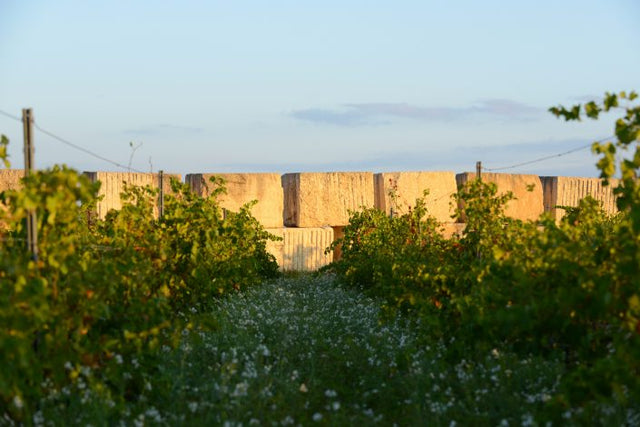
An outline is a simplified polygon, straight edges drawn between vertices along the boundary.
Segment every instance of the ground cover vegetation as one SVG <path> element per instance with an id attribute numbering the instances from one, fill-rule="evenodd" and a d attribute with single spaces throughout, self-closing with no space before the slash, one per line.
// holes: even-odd
<path id="1" fill-rule="evenodd" d="M 195 196 L 182 184 L 174 183 L 161 219 L 154 214 L 155 191 L 148 188 L 128 188 L 122 209 L 101 220 L 92 215 L 98 187 L 74 171 L 60 166 L 30 175 L 21 190 L 2 194 L 0 261 L 0 366 L 11 368 L 0 370 L 0 424 L 75 425 L 151 424 L 230 425 L 382 424 L 433 425 L 640 424 L 640 187 L 637 180 L 640 167 L 640 107 L 634 106 L 636 94 L 607 94 L 602 102 L 551 111 L 571 121 L 622 109 L 624 116 L 616 122 L 616 141 L 593 145 L 605 180 L 621 169 L 622 181 L 616 190 L 620 214 L 607 217 L 594 199 L 585 199 L 558 224 L 547 216 L 529 223 L 506 218 L 504 208 L 512 196 L 480 181 L 472 182 L 455 196 L 467 225 L 462 235 L 444 239 L 423 201 L 392 219 L 372 208 L 353 213 L 341 242 L 343 258 L 316 276 L 277 278 L 277 266 L 264 247 L 269 236 L 250 214 L 250 206 L 224 216 L 215 199 L 220 182 L 210 183 L 217 189 L 209 199 Z M 25 219 L 30 210 L 37 213 L 40 254 L 35 260 L 25 248 Z M 616 156 L 635 148 L 635 152 L 616 164 Z M 3 161 L 7 140 L 3 137 L 0 152 Z"/>

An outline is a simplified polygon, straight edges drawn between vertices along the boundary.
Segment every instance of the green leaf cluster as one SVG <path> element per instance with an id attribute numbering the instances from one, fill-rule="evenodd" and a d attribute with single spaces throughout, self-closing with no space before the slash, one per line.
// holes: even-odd
<path id="1" fill-rule="evenodd" d="M 341 244 L 343 257 L 332 266 L 342 281 L 385 300 L 389 309 L 412 313 L 424 328 L 425 335 L 433 339 L 447 339 L 458 344 L 449 346 L 452 357 L 468 357 L 472 354 L 483 355 L 495 348 L 512 351 L 525 357 L 529 354 L 564 360 L 566 369 L 558 393 L 547 403 L 559 413 L 569 405 L 589 408 L 590 402 L 613 398 L 631 405 L 640 400 L 640 216 L 640 107 L 634 104 L 637 94 L 605 94 L 604 100 L 570 108 L 554 107 L 551 112 L 568 120 L 579 120 L 582 115 L 595 120 L 604 112 L 622 109 L 623 117 L 615 122 L 616 142 L 594 144 L 594 152 L 602 156 L 597 164 L 606 180 L 619 170 L 622 178 L 615 190 L 619 213 L 612 217 L 605 214 L 596 200 L 587 197 L 575 208 L 566 208 L 567 214 L 559 223 L 545 215 L 534 221 L 519 221 L 505 216 L 505 207 L 514 196 L 498 193 L 495 185 L 476 180 L 459 189 L 455 199 L 460 208 L 456 215 L 467 224 L 462 235 L 444 239 L 438 232 L 440 225 L 427 215 L 423 204 L 413 212 L 392 219 L 374 208 L 353 213 Z M 632 150 L 631 156 L 616 163 L 616 156 Z"/>
<path id="2" fill-rule="evenodd" d="M 146 376 L 153 375 L 154 363 L 142 363 L 156 358 L 159 348 L 175 346 L 183 330 L 199 327 L 197 314 L 211 306 L 219 295 L 254 285 L 277 274 L 277 265 L 265 246 L 270 236 L 250 213 L 251 204 L 224 215 L 216 199 L 218 192 L 207 198 L 195 196 L 186 186 L 174 181 L 171 194 L 166 196 L 163 217 L 159 219 L 156 211 L 157 189 L 128 187 L 122 196 L 123 209 L 109 212 L 103 221 L 94 214 L 100 185 L 62 165 L 26 176 L 20 190 L 5 191 L 1 196 L 0 228 L 0 367 L 0 411 L 17 421 L 28 422 L 42 399 L 56 399 L 65 406 L 65 389 L 81 380 L 96 393 L 116 402 L 122 399 L 136 399 Z M 26 218 L 30 211 L 36 212 L 39 256 L 35 260 L 26 248 Z M 120 363 L 123 358 L 139 358 L 142 368 L 124 376 Z"/>

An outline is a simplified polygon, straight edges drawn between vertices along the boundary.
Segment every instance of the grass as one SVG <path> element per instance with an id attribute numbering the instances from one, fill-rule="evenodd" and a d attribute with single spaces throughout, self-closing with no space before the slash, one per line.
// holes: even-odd
<path id="1" fill-rule="evenodd" d="M 551 418 L 545 404 L 554 393 L 563 370 L 563 363 L 532 356 L 523 360 L 494 350 L 484 357 L 450 361 L 445 350 L 450 343 L 429 343 L 421 338 L 420 325 L 399 317 L 381 322 L 380 304 L 352 290 L 346 290 L 336 285 L 330 276 L 301 276 L 283 278 L 220 300 L 212 313 L 201 314 L 213 330 L 208 332 L 185 332 L 180 347 L 175 352 L 166 348 L 144 360 L 121 360 L 122 376 L 133 378 L 122 392 L 128 398 L 121 400 L 100 398 L 91 387 L 90 369 L 80 370 L 75 388 L 61 391 L 44 402 L 33 420 L 36 425 L 89 424 L 94 425 L 367 425 L 543 425 Z M 589 417 L 590 424 L 640 424 L 639 413 L 611 404 Z M 582 424 L 585 415 L 578 409 L 567 408 L 560 416 L 563 424 Z"/>

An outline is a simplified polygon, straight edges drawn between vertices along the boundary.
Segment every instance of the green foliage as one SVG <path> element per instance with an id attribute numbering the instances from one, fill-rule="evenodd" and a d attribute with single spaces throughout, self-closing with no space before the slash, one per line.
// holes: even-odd
<path id="1" fill-rule="evenodd" d="M 179 341 L 181 330 L 193 328 L 197 323 L 194 314 L 213 305 L 213 299 L 223 293 L 257 284 L 266 277 L 273 277 L 277 271 L 275 260 L 266 252 L 265 241 L 270 237 L 250 213 L 250 204 L 224 218 L 214 196 L 204 199 L 193 195 L 186 186 L 174 182 L 172 195 L 166 197 L 164 217 L 157 220 L 154 205 L 158 191 L 148 188 L 128 187 L 122 196 L 122 210 L 109 212 L 104 222 L 94 215 L 99 184 L 91 183 L 87 177 L 63 166 L 36 172 L 23 180 L 22 189 L 3 192 L 0 214 L 0 365 L 12 368 L 0 370 L 0 406 L 7 415 L 17 421 L 29 420 L 43 398 L 51 398 L 64 406 L 70 402 L 64 392 L 71 385 L 86 387 L 97 395 L 115 401 L 136 399 L 145 378 L 153 374 L 154 364 L 149 362 L 160 347 L 172 347 Z M 26 216 L 33 210 L 37 218 L 39 258 L 34 261 L 26 249 Z M 139 359 L 142 367 L 124 376 L 120 363 L 123 357 Z"/>
<path id="2" fill-rule="evenodd" d="M 3 134 L 1 135 L 0 136 L 0 159 L 3 163 L 5 168 L 10 168 L 10 161 L 8 160 L 7 147 L 9 143 L 9 141 L 7 137 Z"/>
<path id="3" fill-rule="evenodd" d="M 447 255 L 451 243 L 444 239 L 439 232 L 440 224 L 435 220 L 426 216 L 427 211 L 423 199 L 418 199 L 414 208 L 399 216 L 387 217 L 384 212 L 376 209 L 369 209 L 352 213 L 349 225 L 344 228 L 344 237 L 333 243 L 333 247 L 342 246 L 342 258 L 332 266 L 346 283 L 359 287 L 370 294 L 386 296 L 388 311 L 426 311 L 437 313 L 442 309 L 449 295 L 447 275 L 442 271 L 447 264 L 442 257 Z M 435 321 L 440 319 L 436 316 L 428 317 Z"/>
<path id="4" fill-rule="evenodd" d="M 630 93 L 622 92 L 618 94 L 606 93 L 602 103 L 590 102 L 583 106 L 575 105 L 570 111 L 561 106 L 549 109 L 552 113 L 567 120 L 580 120 L 582 111 L 588 118 L 598 119 L 601 113 L 605 113 L 615 109 L 622 110 L 623 116 L 615 121 L 615 131 L 616 141 L 603 143 L 598 142 L 594 143 L 592 148 L 593 152 L 601 156 L 597 164 L 601 172 L 601 177 L 608 180 L 614 176 L 619 169 L 622 182 L 615 190 L 619 210 L 630 212 L 633 230 L 636 234 L 640 234 L 640 209 L 637 208 L 640 203 L 640 186 L 638 182 L 640 167 L 640 105 L 637 104 L 638 94 L 632 90 Z M 623 153 L 635 148 L 631 156 L 623 159 L 618 165 L 616 161 L 616 154 Z M 626 105 L 621 106 L 624 101 Z"/>
<path id="5" fill-rule="evenodd" d="M 451 337 L 458 345 L 449 346 L 452 356 L 483 354 L 493 348 L 504 349 L 523 356 L 531 353 L 564 360 L 566 369 L 559 388 L 549 405 L 559 410 L 567 405 L 589 407 L 591 402 L 613 398 L 629 404 L 640 401 L 640 189 L 638 182 L 640 163 L 640 107 L 632 105 L 637 94 L 606 94 L 603 103 L 590 102 L 583 106 L 551 108 L 553 113 L 568 120 L 580 120 L 581 115 L 594 119 L 604 112 L 622 108 L 624 116 L 615 122 L 616 141 L 604 144 L 594 143 L 594 153 L 601 155 L 598 165 L 605 179 L 611 178 L 619 166 L 622 178 L 615 192 L 620 213 L 614 217 L 607 217 L 596 200 L 586 197 L 558 223 L 544 215 L 537 221 L 524 222 L 508 218 L 503 211 L 513 196 L 509 194 L 499 195 L 495 186 L 475 180 L 459 190 L 456 199 L 460 207 L 457 216 L 465 221 L 466 227 L 461 237 L 443 238 L 437 234 L 438 224 L 420 209 L 396 218 L 388 218 L 384 213 L 374 210 L 353 213 L 343 241 L 343 258 L 333 266 L 341 279 L 387 301 L 388 306 L 414 312 L 425 327 L 425 333 L 432 338 Z M 616 155 L 635 147 L 635 154 L 616 165 Z"/>

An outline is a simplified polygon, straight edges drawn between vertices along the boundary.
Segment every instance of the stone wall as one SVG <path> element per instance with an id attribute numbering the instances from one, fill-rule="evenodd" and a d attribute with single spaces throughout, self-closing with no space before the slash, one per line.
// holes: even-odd
<path id="1" fill-rule="evenodd" d="M 7 190 L 15 190 L 20 188 L 22 184 L 21 180 L 24 176 L 24 170 L 20 169 L 0 169 L 0 193 Z M 7 225 L 0 220 L 0 232 L 6 231 Z M 7 212 L 8 207 L 2 203 L 0 203 L 0 208 L 3 212 Z"/>
<path id="2" fill-rule="evenodd" d="M 251 208 L 252 215 L 265 227 L 270 228 L 283 227 L 283 220 L 284 200 L 280 174 L 274 173 L 225 173 L 221 174 L 187 174 L 185 180 L 196 194 L 207 197 L 214 190 L 213 185 L 210 181 L 210 177 L 220 177 L 225 181 L 226 193 L 219 196 L 218 200 L 222 208 L 236 212 L 244 205 L 254 200 L 259 202 Z"/>
<path id="3" fill-rule="evenodd" d="M 0 192 L 7 190 L 13 190 L 21 188 L 21 180 L 24 176 L 24 170 L 20 169 L 0 169 Z"/>
<path id="4" fill-rule="evenodd" d="M 389 172 L 375 174 L 375 207 L 384 211 L 389 215 L 393 212 L 397 214 L 405 213 L 414 206 L 417 198 L 422 198 L 425 190 L 430 191 L 425 198 L 428 214 L 441 222 L 453 222 L 452 216 L 455 212 L 451 197 L 457 190 L 455 173 L 451 172 Z M 395 195 L 390 195 L 391 190 Z"/>
<path id="5" fill-rule="evenodd" d="M 282 175 L 282 184 L 284 192 L 284 226 L 308 228 L 329 226 L 333 227 L 347 225 L 349 220 L 349 211 L 374 206 L 374 196 L 373 173 L 369 172 L 335 172 L 331 173 L 294 173 Z"/>
<path id="6" fill-rule="evenodd" d="M 543 190 L 541 181 L 539 176 L 535 175 L 505 174 L 501 173 L 482 173 L 482 180 L 486 182 L 496 183 L 498 190 L 498 194 L 503 194 L 507 192 L 512 192 L 515 198 L 508 203 L 505 210 L 506 215 L 515 219 L 525 220 L 535 220 L 544 212 L 543 195 Z M 456 175 L 456 180 L 459 187 L 472 180 L 476 179 L 476 173 L 466 172 Z"/>
<path id="7" fill-rule="evenodd" d="M 272 242 L 268 242 L 267 247 L 268 251 L 275 256 L 279 266 L 282 271 L 315 271 L 324 266 L 329 264 L 333 259 L 333 254 L 329 253 L 325 254 L 325 249 L 330 246 L 334 239 L 333 229 L 330 227 L 323 227 L 321 228 L 288 228 L 266 229 L 272 234 L 282 238 L 282 241 Z"/>
<path id="8" fill-rule="evenodd" d="M 369 172 L 335 172 L 331 173 L 296 173 L 281 175 L 273 173 L 214 174 L 226 180 L 227 194 L 218 198 L 222 207 L 235 212 L 243 205 L 253 200 L 259 201 L 252 209 L 253 214 L 271 233 L 283 238 L 282 242 L 270 242 L 267 249 L 275 255 L 282 271 L 313 271 L 340 257 L 340 247 L 332 253 L 324 254 L 325 249 L 336 239 L 344 235 L 344 227 L 348 224 L 349 212 L 374 206 L 390 214 L 393 203 L 388 193 L 393 188 L 398 199 L 393 211 L 401 214 L 414 205 L 416 198 L 421 197 L 424 189 L 430 189 L 426 200 L 428 212 L 443 223 L 442 232 L 445 236 L 460 235 L 464 229 L 464 224 L 452 223 L 453 210 L 449 203 L 457 187 L 475 178 L 475 173 L 464 173 L 453 176 L 453 172 L 390 172 L 374 174 Z M 613 214 L 616 210 L 613 189 L 618 182 L 613 179 L 610 187 L 603 187 L 601 179 L 569 177 L 539 177 L 535 175 L 523 175 L 483 173 L 483 180 L 497 184 L 500 194 L 510 190 L 517 197 L 507 205 L 506 215 L 523 220 L 536 220 L 543 211 L 549 211 L 558 220 L 565 212 L 556 205 L 576 206 L 583 197 L 590 195 L 603 203 L 604 210 Z M 104 218 L 108 210 L 121 208 L 120 194 L 124 189 L 124 183 L 133 185 L 159 187 L 159 174 L 112 172 L 84 172 L 90 179 L 102 183 L 100 193 L 105 198 L 96 206 L 99 217 Z M 0 191 L 18 188 L 24 172 L 20 170 L 0 170 Z M 185 180 L 198 195 L 208 195 L 212 190 L 203 185 L 213 174 L 188 174 Z M 179 175 L 164 174 L 163 186 L 165 193 L 170 193 L 170 177 L 180 179 Z"/>
<path id="9" fill-rule="evenodd" d="M 98 217 L 104 219 L 108 211 L 112 209 L 119 210 L 122 206 L 121 197 L 126 185 L 144 186 L 148 185 L 154 188 L 160 188 L 160 174 L 150 173 L 108 172 L 84 172 L 92 182 L 100 181 L 101 185 L 99 195 L 104 197 L 98 203 L 96 209 Z M 169 193 L 171 189 L 170 182 L 171 178 L 181 181 L 181 175 L 164 173 L 162 185 L 165 194 Z M 156 203 L 156 215 L 158 211 L 157 209 L 158 203 Z"/>
<path id="10" fill-rule="evenodd" d="M 588 195 L 601 202 L 604 210 L 612 215 L 617 212 L 616 200 L 612 190 L 618 185 L 619 181 L 614 179 L 610 180 L 609 186 L 604 186 L 602 180 L 598 178 L 562 177 L 554 176 L 556 177 L 541 177 L 541 181 L 544 189 L 544 210 L 551 213 L 554 219 L 559 220 L 564 216 L 565 210 L 556 206 L 569 206 L 573 207 L 578 206 L 579 201 Z"/>

